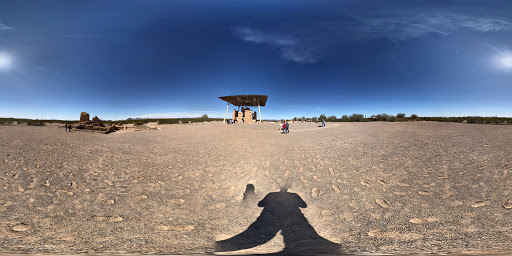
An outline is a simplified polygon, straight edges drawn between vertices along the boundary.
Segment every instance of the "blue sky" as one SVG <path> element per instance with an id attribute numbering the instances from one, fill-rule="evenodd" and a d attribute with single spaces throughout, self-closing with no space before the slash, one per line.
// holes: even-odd
<path id="1" fill-rule="evenodd" d="M 435 1 L 286 1 L 195 1 L 27 1 L 0 1 L 0 117 L 78 119 L 80 112 L 85 111 L 104 119 L 122 119 L 130 117 L 184 117 L 199 116 L 205 113 L 212 117 L 223 117 L 226 105 L 218 96 L 245 94 L 269 94 L 266 108 L 262 108 L 263 118 L 282 118 L 325 115 L 396 113 L 401 112 L 423 116 L 438 116 L 487 115 L 512 116 L 512 1 L 439 0 Z"/>

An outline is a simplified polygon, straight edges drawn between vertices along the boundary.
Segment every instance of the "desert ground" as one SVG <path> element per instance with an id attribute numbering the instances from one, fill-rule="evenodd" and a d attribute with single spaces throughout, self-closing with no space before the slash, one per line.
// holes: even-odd
<path id="1" fill-rule="evenodd" d="M 282 251 L 290 242 L 301 240 L 293 235 L 302 232 L 307 235 L 315 232 L 326 242 L 339 244 L 340 252 L 450 252 L 512 250 L 512 126 L 427 122 L 371 122 L 367 123 L 327 123 L 326 128 L 314 123 L 291 123 L 290 133 L 285 135 L 278 132 L 278 124 L 235 124 L 214 123 L 175 125 L 158 125 L 159 130 L 132 132 L 119 131 L 108 135 L 90 132 L 67 132 L 57 124 L 38 127 L 16 125 L 0 127 L 0 252 L 59 252 L 63 253 L 104 252 L 176 253 L 214 253 L 216 242 L 244 232 L 252 224 L 266 217 L 258 203 L 270 193 L 287 187 L 287 194 L 308 206 L 294 209 L 299 225 L 280 219 L 283 229 L 267 243 L 230 254 L 269 253 Z M 254 193 L 247 189 L 249 183 L 254 186 Z"/>

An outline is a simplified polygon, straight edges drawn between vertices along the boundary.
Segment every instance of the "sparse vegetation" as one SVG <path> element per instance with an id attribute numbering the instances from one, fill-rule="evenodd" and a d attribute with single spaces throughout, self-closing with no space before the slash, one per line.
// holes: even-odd
<path id="1" fill-rule="evenodd" d="M 140 119 L 142 120 L 137 120 L 132 123 L 136 126 L 141 126 L 147 123 L 148 123 L 150 122 L 146 119 Z"/>
<path id="2" fill-rule="evenodd" d="M 364 115 L 362 114 L 352 114 L 349 118 L 350 121 L 355 122 L 359 122 L 363 120 L 364 119 Z"/>
<path id="3" fill-rule="evenodd" d="M 380 121 L 393 122 L 416 121 L 426 121 L 449 122 L 476 124 L 493 124 L 497 125 L 512 124 L 512 117 L 484 117 L 478 116 L 456 117 L 419 117 L 415 113 L 408 117 L 403 113 L 398 113 L 396 116 L 384 113 L 368 116 L 367 118 L 362 114 L 342 115 L 340 119 L 333 115 L 328 117 L 324 113 L 318 117 L 307 117 L 303 116 L 299 118 L 296 117 L 291 120 L 297 121 L 310 122 L 317 122 L 323 119 L 329 122 L 359 122 Z M 180 123 L 199 122 L 222 121 L 224 119 L 218 118 L 209 118 L 206 114 L 199 118 L 179 118 L 157 119 L 137 119 L 129 118 L 125 120 L 111 121 L 113 120 L 101 120 L 106 125 L 116 124 L 114 125 L 132 124 L 140 126 L 150 122 L 156 122 L 159 124 L 176 124 Z M 57 123 L 66 124 L 76 123 L 79 121 L 61 120 L 49 120 L 14 118 L 0 118 L 0 125 L 6 125 L 21 124 L 33 126 L 43 126 L 47 123 Z"/>
<path id="4" fill-rule="evenodd" d="M 475 124 L 493 124 L 497 125 L 512 124 L 512 118 L 508 117 L 482 117 L 478 116 L 460 117 L 420 117 L 416 114 L 411 114 L 410 118 L 403 113 L 398 113 L 396 116 L 385 113 L 378 114 L 369 116 L 371 117 L 366 117 L 362 114 L 342 115 L 340 119 L 335 116 L 329 116 L 324 120 L 331 122 L 362 122 L 377 121 L 394 122 L 417 121 L 427 121 L 450 122 L 466 123 Z M 307 121 L 316 122 L 321 120 L 325 115 L 324 113 L 318 117 L 301 117 L 298 121 Z"/>
<path id="5" fill-rule="evenodd" d="M 27 125 L 32 126 L 44 126 L 45 124 L 45 122 L 44 121 L 36 120 L 28 120 L 24 123 Z"/>
<path id="6" fill-rule="evenodd" d="M 325 121 L 334 122 L 337 120 L 336 116 L 333 115 L 326 118 L 328 119 Z"/>

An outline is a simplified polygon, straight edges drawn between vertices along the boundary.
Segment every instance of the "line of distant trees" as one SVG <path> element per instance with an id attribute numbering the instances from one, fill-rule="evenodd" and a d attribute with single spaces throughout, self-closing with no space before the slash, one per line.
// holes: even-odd
<path id="1" fill-rule="evenodd" d="M 408 116 L 404 113 L 399 113 L 395 115 L 388 114 L 384 113 L 373 115 L 369 117 L 362 114 L 355 113 L 351 115 L 343 115 L 339 118 L 333 115 L 329 116 L 322 114 L 318 117 L 295 117 L 291 120 L 295 121 L 312 122 L 318 122 L 322 120 L 329 122 L 361 122 L 382 121 L 393 122 L 416 121 L 428 121 L 449 122 L 466 123 L 489 124 L 512 124 L 512 118 L 506 117 L 482 117 L 478 116 L 456 117 L 420 117 L 416 114 L 412 114 Z"/>
<path id="2" fill-rule="evenodd" d="M 329 122 L 362 122 L 381 121 L 394 122 L 417 121 L 427 121 L 450 122 L 465 123 L 488 124 L 512 124 L 512 118 L 508 117 L 482 117 L 478 116 L 456 117 L 420 117 L 414 113 L 408 116 L 404 113 L 400 113 L 393 115 L 384 113 L 368 116 L 356 113 L 351 115 L 343 115 L 339 118 L 333 115 L 329 116 L 322 114 L 318 117 L 294 117 L 293 121 L 314 122 L 318 122 L 322 120 Z M 205 113 L 202 117 L 194 118 L 150 118 L 146 119 L 136 118 L 129 118 L 125 120 L 111 121 L 113 120 L 101 120 L 106 124 L 126 124 L 143 125 L 150 122 L 156 122 L 159 124 L 171 124 L 197 122 L 222 121 L 224 118 L 210 118 Z M 47 123 L 75 123 L 79 121 L 65 120 L 25 119 L 23 118 L 0 118 L 0 125 L 11 125 L 15 122 L 19 124 L 24 124 L 34 126 L 43 126 Z"/>
<path id="3" fill-rule="evenodd" d="M 109 125 L 114 124 L 133 124 L 138 126 L 143 125 L 147 123 L 154 122 L 161 124 L 173 124 L 182 123 L 197 122 L 218 121 L 222 121 L 222 118 L 209 118 L 207 114 L 205 114 L 200 117 L 196 118 L 149 118 L 145 119 L 137 118 L 128 118 L 124 120 L 113 121 L 111 120 L 102 120 L 102 122 Z M 70 124 L 80 122 L 77 120 L 58 120 L 52 119 L 48 120 L 42 119 L 11 118 L 0 118 L 0 125 L 13 125 L 15 121 L 18 124 L 23 124 L 33 126 L 43 126 L 47 123 L 65 123 Z"/>

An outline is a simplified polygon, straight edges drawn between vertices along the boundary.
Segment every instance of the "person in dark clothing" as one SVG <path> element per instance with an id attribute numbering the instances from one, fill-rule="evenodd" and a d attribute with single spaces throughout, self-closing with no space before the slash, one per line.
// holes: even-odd
<path id="1" fill-rule="evenodd" d="M 65 131 L 69 130 L 68 129 L 68 124 L 66 122 L 65 127 Z"/>

